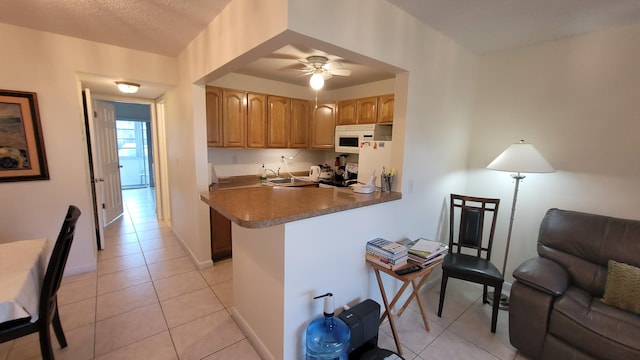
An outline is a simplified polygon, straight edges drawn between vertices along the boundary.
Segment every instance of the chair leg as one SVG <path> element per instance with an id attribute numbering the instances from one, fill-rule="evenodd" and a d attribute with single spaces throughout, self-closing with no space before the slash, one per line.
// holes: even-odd
<path id="1" fill-rule="evenodd" d="M 443 271 L 442 276 L 441 285 L 439 303 L 438 310 L 438 314 L 437 312 L 438 317 L 441 317 L 444 299 L 445 297 L 446 288 L 447 284 L 448 277 Z"/>
<path id="2" fill-rule="evenodd" d="M 493 304 L 492 315 L 491 332 L 494 333 L 496 332 L 497 320 L 500 304 L 500 296 L 502 288 L 502 284 L 498 284 L 500 285 L 494 287 L 494 291 L 495 291 L 494 295 Z"/>
<path id="3" fill-rule="evenodd" d="M 49 325 L 43 318 L 38 321 L 42 321 L 40 325 L 39 334 L 39 338 L 42 360 L 55 360 L 52 347 L 50 331 Z"/>
<path id="4" fill-rule="evenodd" d="M 487 304 L 488 302 L 487 296 L 488 294 L 488 288 L 486 284 L 484 285 L 483 286 L 483 304 Z"/>
<path id="5" fill-rule="evenodd" d="M 67 347 L 67 343 L 66 338 L 61 325 L 57 304 L 56 303 L 54 310 L 54 312 L 52 320 L 52 324 L 56 337 L 61 348 L 63 348 Z"/>

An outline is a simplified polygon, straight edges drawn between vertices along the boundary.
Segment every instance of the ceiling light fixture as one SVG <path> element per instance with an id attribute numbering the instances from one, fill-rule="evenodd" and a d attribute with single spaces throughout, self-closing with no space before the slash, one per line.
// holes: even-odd
<path id="1" fill-rule="evenodd" d="M 140 84 L 129 82 L 125 82 L 118 81 L 116 84 L 118 88 L 122 93 L 131 94 L 135 93 L 139 90 L 140 86 Z"/>
<path id="2" fill-rule="evenodd" d="M 319 90 L 323 88 L 324 84 L 324 78 L 320 72 L 315 72 L 310 78 L 309 82 L 312 89 L 317 90 Z"/>

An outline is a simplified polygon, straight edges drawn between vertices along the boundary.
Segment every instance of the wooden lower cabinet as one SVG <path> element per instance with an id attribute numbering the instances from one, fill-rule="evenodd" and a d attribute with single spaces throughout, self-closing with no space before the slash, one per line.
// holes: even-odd
<path id="1" fill-rule="evenodd" d="M 213 262 L 232 257 L 232 246 L 231 225 L 231 221 L 214 209 L 210 209 L 211 244 L 211 257 Z"/>

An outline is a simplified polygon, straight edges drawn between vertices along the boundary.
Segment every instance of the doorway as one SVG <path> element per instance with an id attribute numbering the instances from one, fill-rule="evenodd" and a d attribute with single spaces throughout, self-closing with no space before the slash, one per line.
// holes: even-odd
<path id="1" fill-rule="evenodd" d="M 157 159 L 157 154 L 165 154 L 166 146 L 162 143 L 163 139 L 164 118 L 162 110 L 158 118 L 155 108 L 162 109 L 155 101 L 104 96 L 91 96 L 89 89 L 83 91 L 89 160 L 93 194 L 97 249 L 105 249 L 104 236 L 105 227 L 109 224 L 113 226 L 120 222 L 110 219 L 121 219 L 122 211 L 114 217 L 107 217 L 105 212 L 111 199 L 117 197 L 122 204 L 123 192 L 129 189 L 143 189 L 153 201 L 155 215 L 158 220 L 168 220 L 165 209 L 169 204 L 162 197 L 166 191 L 166 169 L 158 168 L 160 162 L 164 164 L 166 160 L 166 154 Z M 105 191 L 111 188 L 107 185 L 109 177 L 104 177 L 106 159 L 114 159 L 116 176 L 110 184 L 117 184 L 113 192 Z M 100 123 L 102 118 L 113 118 L 106 136 L 100 136 Z M 158 170 L 160 175 L 158 180 L 155 175 Z"/>
<path id="2" fill-rule="evenodd" d="M 153 160 L 151 129 L 149 121 L 139 120 L 128 120 L 118 119 L 116 110 L 116 136 L 120 168 L 121 190 L 148 188 L 154 188 Z"/>

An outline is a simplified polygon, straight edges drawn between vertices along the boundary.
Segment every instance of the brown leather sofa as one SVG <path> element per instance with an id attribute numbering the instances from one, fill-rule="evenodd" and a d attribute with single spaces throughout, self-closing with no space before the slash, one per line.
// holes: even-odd
<path id="1" fill-rule="evenodd" d="M 607 262 L 611 259 L 640 268 L 640 221 L 627 220 L 598 215 L 555 209 L 549 209 L 540 226 L 538 245 L 539 257 L 527 260 L 513 272 L 515 279 L 511 290 L 509 312 L 509 324 L 510 342 L 521 353 L 534 359 L 640 359 L 640 316 L 602 302 L 608 272 Z"/>

